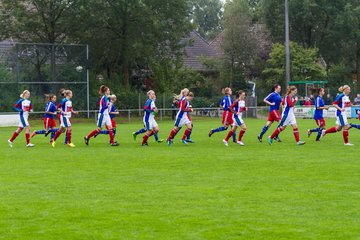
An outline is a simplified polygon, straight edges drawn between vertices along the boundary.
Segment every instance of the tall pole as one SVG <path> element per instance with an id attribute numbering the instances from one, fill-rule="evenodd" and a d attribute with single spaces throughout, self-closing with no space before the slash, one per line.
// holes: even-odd
<path id="1" fill-rule="evenodd" d="M 87 62 L 86 73 L 87 89 L 87 118 L 90 118 L 90 112 L 89 103 L 90 99 L 89 94 L 89 45 L 86 45 L 86 58 Z"/>
<path id="2" fill-rule="evenodd" d="M 290 86 L 289 85 L 290 80 L 291 76 L 290 75 L 290 46 L 289 27 L 289 18 L 288 9 L 289 11 L 288 4 L 288 0 L 285 0 L 285 39 L 286 57 L 286 87 Z"/>

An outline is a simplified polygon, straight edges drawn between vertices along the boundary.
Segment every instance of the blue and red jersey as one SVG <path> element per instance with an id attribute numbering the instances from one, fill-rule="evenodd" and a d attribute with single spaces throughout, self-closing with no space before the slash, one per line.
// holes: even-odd
<path id="1" fill-rule="evenodd" d="M 340 108 L 344 108 L 350 106 L 351 104 L 351 102 L 348 96 L 344 94 L 339 94 L 336 98 L 333 104 L 335 104 L 339 106 Z M 342 112 L 339 110 L 336 111 L 336 116 L 338 116 L 342 115 Z"/>
<path id="2" fill-rule="evenodd" d="M 153 113 L 156 107 L 155 108 L 155 104 L 153 100 L 152 99 L 148 99 L 145 104 L 144 107 L 144 117 L 145 121 L 149 121 L 149 119 L 154 117 Z"/>
<path id="3" fill-rule="evenodd" d="M 271 103 L 275 103 L 275 105 L 270 105 L 269 110 L 271 112 L 275 110 L 279 110 L 281 102 L 282 102 L 282 99 L 278 92 L 273 92 L 271 93 L 264 99 L 270 102 Z"/>
<path id="4" fill-rule="evenodd" d="M 107 96 L 105 95 L 100 99 L 99 106 L 99 113 L 102 114 L 108 114 L 109 112 L 109 101 Z"/>
<path id="5" fill-rule="evenodd" d="M 30 100 L 21 98 L 23 99 L 18 100 L 14 106 L 13 109 L 18 112 L 19 112 L 20 116 L 26 116 L 26 118 L 31 110 L 32 112 L 32 104 Z"/>
<path id="6" fill-rule="evenodd" d="M 325 105 L 325 103 L 322 97 L 321 96 L 317 96 L 315 100 L 315 105 L 314 120 L 319 120 L 323 119 L 323 109 L 319 109 L 320 107 L 324 107 Z"/>
<path id="7" fill-rule="evenodd" d="M 178 113 L 177 114 L 177 119 L 181 119 L 184 115 L 188 115 L 186 114 L 191 111 L 189 107 L 190 106 L 190 102 L 184 97 L 182 97 L 179 102 L 179 108 L 180 108 Z"/>
<path id="8" fill-rule="evenodd" d="M 293 111 L 293 107 L 294 107 L 296 102 L 297 102 L 294 98 L 289 95 L 287 95 L 286 97 L 285 95 L 284 102 L 284 110 L 283 115 L 287 115 L 293 113 L 291 114 L 295 113 Z"/>
<path id="9" fill-rule="evenodd" d="M 116 108 L 114 104 L 111 104 L 110 111 L 111 112 L 115 112 L 116 110 Z M 115 114 L 109 114 L 111 119 L 115 118 Z"/>
<path id="10" fill-rule="evenodd" d="M 226 96 L 222 99 L 221 103 L 221 107 L 222 107 L 224 111 L 228 111 L 230 110 L 229 108 L 233 103 L 233 102 L 230 96 Z"/>
<path id="11" fill-rule="evenodd" d="M 57 108 L 55 104 L 51 101 L 50 101 L 46 104 L 45 109 L 45 113 L 44 117 L 47 118 L 49 118 L 54 119 L 54 115 L 52 114 L 46 113 L 48 112 L 55 113 L 57 110 Z"/>

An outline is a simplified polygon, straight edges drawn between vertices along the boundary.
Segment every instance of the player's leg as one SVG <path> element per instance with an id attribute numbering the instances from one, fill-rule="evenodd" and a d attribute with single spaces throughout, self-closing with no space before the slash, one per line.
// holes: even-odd
<path id="1" fill-rule="evenodd" d="M 246 125 L 247 124 L 243 123 L 239 126 L 241 127 L 241 132 L 240 130 L 239 135 L 237 143 L 242 146 L 246 145 L 242 142 L 242 139 L 247 129 Z"/>

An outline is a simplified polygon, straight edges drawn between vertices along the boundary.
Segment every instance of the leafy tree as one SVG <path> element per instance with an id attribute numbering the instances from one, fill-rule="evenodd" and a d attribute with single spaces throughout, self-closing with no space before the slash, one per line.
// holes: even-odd
<path id="1" fill-rule="evenodd" d="M 232 87 L 235 79 L 237 79 L 237 87 L 245 88 L 245 78 L 247 77 L 249 68 L 251 66 L 255 53 L 256 42 L 251 27 L 251 17 L 248 2 L 244 0 L 236 0 L 225 4 L 224 21 L 224 40 L 223 44 L 224 56 L 223 69 L 226 71 L 222 71 L 222 77 L 228 80 L 228 85 Z"/>
<path id="2" fill-rule="evenodd" d="M 326 76 L 326 72 L 324 68 L 318 63 L 318 49 L 314 48 L 304 48 L 300 45 L 291 41 L 290 48 L 291 46 L 291 72 L 292 80 L 313 80 L 324 79 Z M 270 54 L 270 58 L 267 60 L 266 67 L 263 72 L 264 78 L 267 85 L 272 85 L 276 83 L 283 85 L 285 85 L 285 48 L 283 44 L 276 43 L 278 44 L 274 44 L 272 51 Z"/>
<path id="3" fill-rule="evenodd" d="M 190 11 L 191 15 L 190 16 L 193 23 L 196 31 L 203 37 L 208 40 L 212 40 L 222 30 L 223 10 L 222 11 L 223 5 L 220 0 L 190 0 Z"/>

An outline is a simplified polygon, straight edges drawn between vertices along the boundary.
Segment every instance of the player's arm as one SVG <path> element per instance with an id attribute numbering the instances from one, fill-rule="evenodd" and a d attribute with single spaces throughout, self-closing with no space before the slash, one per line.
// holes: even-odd
<path id="1" fill-rule="evenodd" d="M 271 106 L 274 106 L 275 104 L 275 102 L 271 102 L 269 101 L 272 95 L 272 93 L 270 94 L 265 98 L 264 99 L 263 101 L 267 104 Z"/>
<path id="2" fill-rule="evenodd" d="M 238 100 L 235 100 L 233 104 L 229 106 L 229 110 L 234 114 L 238 114 L 237 113 L 235 110 L 235 106 L 238 104 Z"/>
<path id="3" fill-rule="evenodd" d="M 340 108 L 339 105 L 340 101 L 341 103 L 341 98 L 343 97 L 339 96 L 341 97 L 337 97 L 333 103 L 333 106 L 338 110 L 343 112 L 344 110 L 345 112 L 345 108 Z"/>

